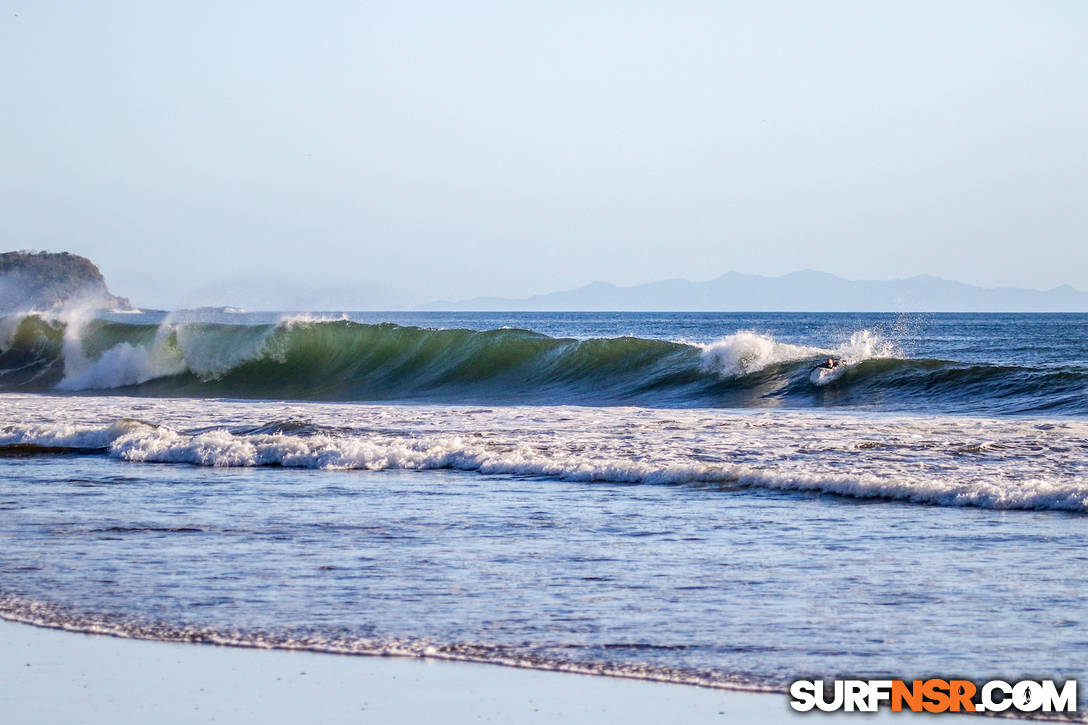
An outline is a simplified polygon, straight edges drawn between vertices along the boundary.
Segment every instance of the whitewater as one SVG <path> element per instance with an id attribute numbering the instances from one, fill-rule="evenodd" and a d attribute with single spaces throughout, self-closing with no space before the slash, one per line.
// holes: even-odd
<path id="1" fill-rule="evenodd" d="M 746 487 L 823 492 L 855 497 L 895 499 L 920 503 L 1005 509 L 1049 509 L 1088 512 L 1088 422 L 885 416 L 868 417 L 792 412 L 667 411 L 621 407 L 606 408 L 517 406 L 495 408 L 176 401 L 133 402 L 125 398 L 45 398 L 11 395 L 0 398 L 0 417 L 24 420 L 0 426 L 0 456 L 67 454 L 100 455 L 130 463 L 181 463 L 200 466 L 313 468 L 331 470 L 450 470 L 588 482 L 710 485 L 723 489 Z"/>

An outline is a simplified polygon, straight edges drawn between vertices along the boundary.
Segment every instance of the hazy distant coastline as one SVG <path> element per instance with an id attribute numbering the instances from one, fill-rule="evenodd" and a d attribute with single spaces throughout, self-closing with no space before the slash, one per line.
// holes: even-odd
<path id="1" fill-rule="evenodd" d="M 985 288 L 926 275 L 894 280 L 849 280 L 824 272 L 805 270 L 777 277 L 770 277 L 730 272 L 705 282 L 674 279 L 632 286 L 619 286 L 599 281 L 577 288 L 523 298 L 479 297 L 461 301 L 437 301 L 424 305 L 420 309 L 442 311 L 709 311 L 930 312 L 1088 312 L 1088 294 L 1066 285 L 1044 291 L 1019 288 Z"/>
<path id="2" fill-rule="evenodd" d="M 73 306 L 122 310 L 132 310 L 129 300 L 111 293 L 98 267 L 87 258 L 66 252 L 61 253 L 13 251 L 0 254 L 0 311 L 6 312 L 35 310 L 44 311 Z"/>
<path id="3" fill-rule="evenodd" d="M 421 305 L 381 304 L 369 287 L 335 289 L 336 294 L 328 296 L 306 294 L 307 285 L 304 281 L 288 289 L 281 287 L 282 303 L 268 296 L 258 305 L 244 304 L 249 309 L 309 311 L 332 310 L 502 311 L 739 312 L 1088 312 L 1088 294 L 1066 284 L 1049 290 L 1018 288 L 986 288 L 927 275 L 893 280 L 851 280 L 821 271 L 806 270 L 775 277 L 729 272 L 708 281 L 694 282 L 682 278 L 623 287 L 599 280 L 581 287 L 521 298 L 486 296 L 457 301 L 440 300 Z M 0 311 L 50 310 L 73 306 L 132 311 L 130 300 L 112 293 L 96 265 L 90 259 L 67 252 L 23 252 L 0 253 Z M 236 296 L 246 297 L 244 289 L 228 284 L 214 306 L 201 309 L 223 312 L 239 311 Z"/>

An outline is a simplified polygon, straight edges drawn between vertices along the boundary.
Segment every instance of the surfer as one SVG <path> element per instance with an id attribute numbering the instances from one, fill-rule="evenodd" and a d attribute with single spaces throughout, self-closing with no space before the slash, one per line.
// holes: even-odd
<path id="1" fill-rule="evenodd" d="M 828 357 L 825 362 L 817 366 L 817 368 L 828 369 L 833 369 L 839 365 L 839 361 L 838 361 L 831 357 Z"/>

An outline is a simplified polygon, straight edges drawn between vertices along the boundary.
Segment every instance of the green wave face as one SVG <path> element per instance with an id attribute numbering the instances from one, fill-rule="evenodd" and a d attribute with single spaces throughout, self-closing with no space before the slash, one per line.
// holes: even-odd
<path id="1" fill-rule="evenodd" d="M 575 402 L 571 397 L 598 391 L 611 400 L 621 400 L 647 385 L 668 384 L 681 370 L 698 368 L 699 350 L 685 345 L 632 338 L 581 341 L 553 338 L 523 330 L 431 330 L 387 324 L 363 325 L 346 321 L 294 324 L 275 329 L 265 339 L 259 352 L 214 379 L 202 383 L 225 395 L 361 400 L 418 399 L 487 401 L 546 400 L 550 394 L 558 395 L 558 402 Z"/>
<path id="2" fill-rule="evenodd" d="M 752 333 L 740 333 L 703 346 L 633 337 L 582 340 L 555 338 L 522 329 L 446 330 L 346 321 L 287 321 L 277 324 L 243 325 L 197 322 L 138 324 L 101 320 L 63 322 L 31 316 L 19 319 L 5 318 L 0 325 L 0 389 L 9 391 L 95 393 L 160 396 L 199 396 L 315 400 L 604 405 L 625 404 L 670 407 L 862 406 L 877 409 L 914 409 L 1003 413 L 1033 412 L 1088 413 L 1083 393 L 1088 376 L 1079 369 L 1006 367 L 876 356 L 852 361 L 839 375 L 818 379 L 809 374 L 827 350 L 786 345 Z"/>

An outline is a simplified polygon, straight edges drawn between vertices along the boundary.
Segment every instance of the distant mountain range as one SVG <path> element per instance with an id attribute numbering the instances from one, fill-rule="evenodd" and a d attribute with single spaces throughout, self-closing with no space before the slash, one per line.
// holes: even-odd
<path id="1" fill-rule="evenodd" d="M 1088 312 L 1088 294 L 1065 285 L 1046 291 L 1017 288 L 985 288 L 926 275 L 896 280 L 847 280 L 825 272 L 805 270 L 778 277 L 769 277 L 731 272 L 705 282 L 676 279 L 624 287 L 598 281 L 579 288 L 518 299 L 491 297 L 481 297 L 455 302 L 439 301 L 423 306 L 426 310 L 527 311 L 790 311 L 926 312 L 947 311 L 970 312 Z"/>

